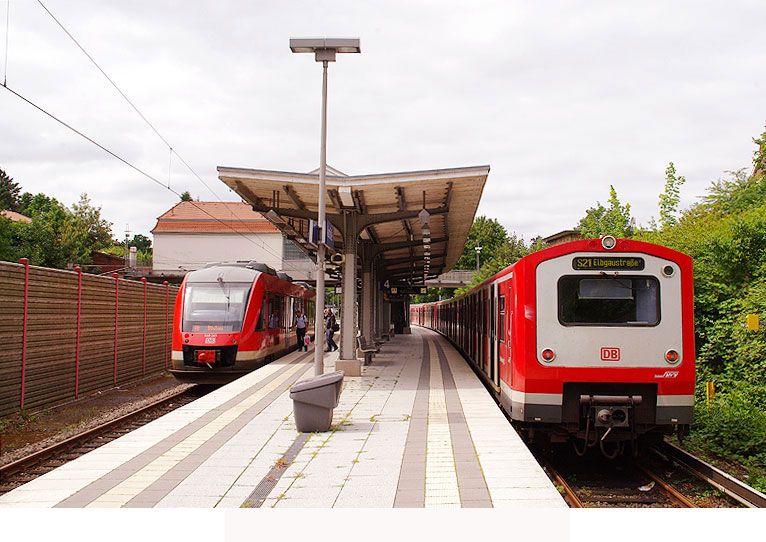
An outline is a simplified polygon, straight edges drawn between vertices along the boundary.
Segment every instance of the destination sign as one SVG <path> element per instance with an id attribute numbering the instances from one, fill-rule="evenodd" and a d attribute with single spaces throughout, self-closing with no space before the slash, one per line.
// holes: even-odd
<path id="1" fill-rule="evenodd" d="M 589 256 L 587 257 L 577 257 L 573 259 L 572 265 L 574 270 L 627 270 L 634 271 L 643 270 L 645 266 L 645 262 L 643 258 L 635 257 L 611 257 Z"/>
<path id="2" fill-rule="evenodd" d="M 417 294 L 427 294 L 427 287 L 399 286 L 401 287 L 393 286 L 390 289 L 390 295 L 402 295 L 406 294 L 410 295 Z"/>

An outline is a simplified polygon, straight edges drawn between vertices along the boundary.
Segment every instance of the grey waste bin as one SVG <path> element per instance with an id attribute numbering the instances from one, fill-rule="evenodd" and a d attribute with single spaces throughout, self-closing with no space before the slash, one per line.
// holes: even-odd
<path id="1" fill-rule="evenodd" d="M 338 404 L 341 393 L 344 371 L 340 370 L 296 383 L 290 390 L 290 396 L 293 401 L 295 419 L 298 432 L 322 432 L 328 430 L 332 422 L 333 410 Z"/>

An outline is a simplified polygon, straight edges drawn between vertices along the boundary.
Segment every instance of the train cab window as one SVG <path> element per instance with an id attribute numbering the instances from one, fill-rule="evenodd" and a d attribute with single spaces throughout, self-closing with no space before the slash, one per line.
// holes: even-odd
<path id="1" fill-rule="evenodd" d="M 183 320 L 182 328 L 184 332 L 240 332 L 251 287 L 251 283 L 191 283 L 186 285 Z"/>
<path id="2" fill-rule="evenodd" d="M 609 325 L 632 326 L 656 326 L 660 320 L 660 299 L 659 282 L 655 277 L 637 276 L 565 276 L 560 279 L 558 285 L 558 301 L 559 321 L 564 325 Z"/>

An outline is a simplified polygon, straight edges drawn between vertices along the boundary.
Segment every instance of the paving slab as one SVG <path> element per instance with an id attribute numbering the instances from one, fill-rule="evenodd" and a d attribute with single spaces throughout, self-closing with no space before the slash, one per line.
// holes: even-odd
<path id="1" fill-rule="evenodd" d="M 345 377 L 339 405 L 334 410 L 330 431 L 302 436 L 296 431 L 288 389 L 296 382 L 313 376 L 313 356 L 294 352 L 143 427 L 0 497 L 0 507 L 36 506 L 40 507 L 221 508 L 259 507 L 268 508 L 499 508 L 532 507 L 567 508 L 562 498 L 468 365 L 444 338 L 431 331 L 413 327 L 412 335 L 400 335 L 385 344 L 371 365 L 363 367 L 361 377 Z M 325 356 L 325 372 L 333 372 L 337 352 Z"/>

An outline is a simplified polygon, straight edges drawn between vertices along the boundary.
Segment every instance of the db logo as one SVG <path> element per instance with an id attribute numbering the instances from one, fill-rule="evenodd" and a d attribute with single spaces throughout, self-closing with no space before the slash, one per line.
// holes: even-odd
<path id="1" fill-rule="evenodd" d="M 620 361 L 620 349 L 612 347 L 601 347 L 601 361 Z"/>

